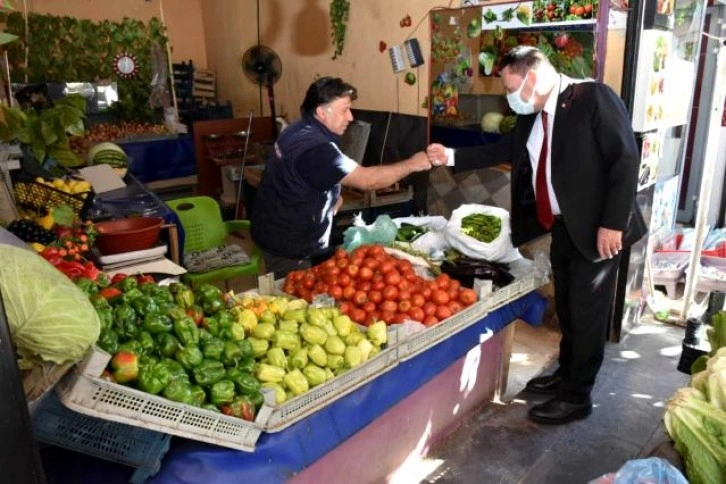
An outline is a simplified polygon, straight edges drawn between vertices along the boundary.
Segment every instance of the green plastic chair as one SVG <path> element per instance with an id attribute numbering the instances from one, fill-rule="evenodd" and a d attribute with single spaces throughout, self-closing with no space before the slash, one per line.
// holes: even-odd
<path id="1" fill-rule="evenodd" d="M 214 249 L 225 244 L 228 234 L 241 229 L 250 229 L 250 220 L 234 220 L 224 221 L 217 201 L 210 197 L 202 196 L 197 196 L 167 201 L 167 205 L 175 212 L 179 219 L 184 233 L 184 253 Z M 203 283 L 212 283 L 223 280 L 226 288 L 228 279 L 244 276 L 257 276 L 260 272 L 261 251 L 253 244 L 249 262 L 244 264 L 228 266 L 210 270 L 206 272 L 189 272 L 182 276 L 182 280 L 193 287 Z"/>

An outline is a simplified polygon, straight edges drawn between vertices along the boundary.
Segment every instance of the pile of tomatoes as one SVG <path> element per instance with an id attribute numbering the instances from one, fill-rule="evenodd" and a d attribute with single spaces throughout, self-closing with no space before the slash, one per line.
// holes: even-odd
<path id="1" fill-rule="evenodd" d="M 288 274 L 283 287 L 285 292 L 309 301 L 319 294 L 328 294 L 338 302 L 341 312 L 360 324 L 368 324 L 381 319 L 387 323 L 401 323 L 408 319 L 421 322 L 428 326 L 440 322 L 477 301 L 476 293 L 472 289 L 460 287 L 460 282 L 443 273 L 433 279 L 424 279 L 416 274 L 410 261 L 390 256 L 381 245 L 365 245 L 357 248 L 349 254 L 341 249 L 336 250 L 335 255 L 323 263 L 304 271 L 294 271 Z"/>

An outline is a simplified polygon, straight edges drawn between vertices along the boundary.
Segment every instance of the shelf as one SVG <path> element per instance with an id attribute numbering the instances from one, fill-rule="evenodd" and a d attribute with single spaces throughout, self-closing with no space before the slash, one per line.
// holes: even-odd
<path id="1" fill-rule="evenodd" d="M 593 28 L 597 23 L 597 19 L 584 19 L 576 21 L 567 21 L 551 22 L 535 24 L 531 24 L 526 26 L 513 28 L 509 27 L 505 30 L 530 31 L 538 31 L 555 29 L 564 28 L 564 30 L 585 30 Z"/>

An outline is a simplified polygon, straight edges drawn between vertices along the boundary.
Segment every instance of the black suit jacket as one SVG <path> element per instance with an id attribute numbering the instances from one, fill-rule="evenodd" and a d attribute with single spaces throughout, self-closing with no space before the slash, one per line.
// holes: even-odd
<path id="1" fill-rule="evenodd" d="M 552 133 L 551 163 L 552 183 L 566 227 L 574 243 L 583 256 L 592 261 L 599 259 L 596 243 L 598 227 L 624 231 L 624 244 L 628 246 L 642 237 L 647 229 L 635 201 L 640 156 L 628 113 L 619 97 L 605 84 L 593 82 L 573 83 L 559 95 Z M 513 244 L 517 246 L 545 233 L 545 229 L 537 222 L 532 169 L 526 144 L 536 118 L 535 114 L 520 116 L 513 131 L 493 144 L 455 150 L 455 171 L 494 166 L 503 162 L 512 162 L 511 188 L 511 219 Z"/>

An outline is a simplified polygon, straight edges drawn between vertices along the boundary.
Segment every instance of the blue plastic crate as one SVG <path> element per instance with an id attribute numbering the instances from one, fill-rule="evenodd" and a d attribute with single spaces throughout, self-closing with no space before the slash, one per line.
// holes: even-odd
<path id="1" fill-rule="evenodd" d="M 50 392 L 32 415 L 35 437 L 41 442 L 136 468 L 130 482 L 142 482 L 159 470 L 162 458 L 169 449 L 171 435 L 80 414 L 64 407 L 54 392 Z"/>

